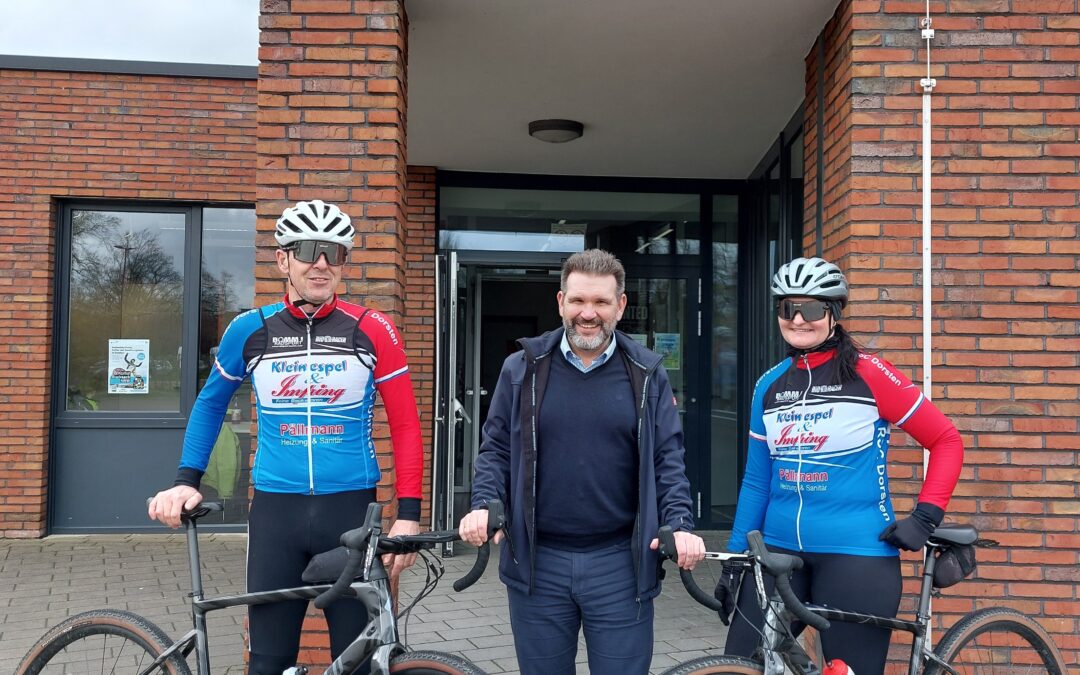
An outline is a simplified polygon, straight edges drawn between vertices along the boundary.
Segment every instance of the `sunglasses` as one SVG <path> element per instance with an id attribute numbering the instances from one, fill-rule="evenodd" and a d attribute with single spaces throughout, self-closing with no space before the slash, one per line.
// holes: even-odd
<path id="1" fill-rule="evenodd" d="M 799 300 L 800 301 L 784 298 L 777 303 L 777 313 L 780 318 L 786 320 L 792 320 L 797 313 L 801 314 L 804 321 L 811 322 L 819 320 L 825 317 L 829 307 L 828 303 L 817 299 Z"/>
<path id="2" fill-rule="evenodd" d="M 338 266 L 344 264 L 348 256 L 348 251 L 345 246 L 333 242 L 310 240 L 295 242 L 284 250 L 292 251 L 295 259 L 301 262 L 312 264 L 316 263 L 321 255 L 325 255 L 328 266 Z"/>

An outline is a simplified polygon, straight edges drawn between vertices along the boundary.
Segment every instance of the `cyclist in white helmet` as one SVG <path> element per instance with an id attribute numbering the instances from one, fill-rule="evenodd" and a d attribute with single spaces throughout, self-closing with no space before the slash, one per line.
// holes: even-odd
<path id="1" fill-rule="evenodd" d="M 422 456 L 419 420 L 400 333 L 385 314 L 341 300 L 336 292 L 356 234 L 349 217 L 336 206 L 315 199 L 285 209 L 276 226 L 276 262 L 287 283 L 283 301 L 241 314 L 230 323 L 215 354 L 215 365 L 190 414 L 175 486 L 158 494 L 149 505 L 149 516 L 175 528 L 182 509 L 191 509 L 203 499 L 198 489 L 231 398 L 244 379 L 250 375 L 256 393 L 259 422 L 258 448 L 251 474 L 254 490 L 248 526 L 248 592 L 300 586 L 302 572 L 313 555 L 336 548 L 341 532 L 360 526 L 381 476 L 371 432 L 376 393 L 382 398 L 389 423 L 397 483 L 398 517 L 390 531 L 390 536 L 419 532 Z M 255 675 L 276 675 L 296 664 L 306 599 L 249 607 L 250 652 L 249 672 Z M 359 599 L 340 599 L 325 610 L 335 659 L 366 625 L 366 613 Z M 392 577 L 400 573 L 416 556 L 383 556 Z"/>
<path id="2" fill-rule="evenodd" d="M 896 615 L 901 592 L 899 549 L 918 551 L 941 521 L 961 470 L 963 449 L 959 432 L 911 381 L 888 362 L 858 346 L 840 322 L 850 294 L 846 278 L 836 265 L 816 257 L 795 259 L 779 268 L 771 283 L 781 335 L 789 346 L 788 357 L 765 373 L 756 383 L 751 410 L 747 463 L 728 549 L 740 553 L 747 548 L 746 533 L 760 529 L 770 549 L 800 555 L 806 565 L 792 577 L 792 588 L 803 601 L 884 616 Z M 763 622 L 750 575 L 744 579 L 739 567 L 725 563 L 715 594 L 725 608 L 720 614 L 724 623 L 737 607 L 727 638 L 726 653 L 752 656 Z M 913 510 L 906 516 L 895 515 L 888 483 L 887 455 L 890 427 L 893 423 L 930 451 L 930 462 Z M 842 659 L 859 675 L 881 674 L 884 669 L 890 638 L 888 629 L 837 622 L 820 636 L 826 660 Z"/>

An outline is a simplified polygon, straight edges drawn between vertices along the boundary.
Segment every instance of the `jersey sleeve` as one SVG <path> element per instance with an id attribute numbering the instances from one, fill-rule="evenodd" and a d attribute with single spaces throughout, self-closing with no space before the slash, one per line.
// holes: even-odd
<path id="1" fill-rule="evenodd" d="M 961 436 L 955 427 L 911 381 L 888 362 L 875 355 L 862 354 L 857 367 L 858 373 L 870 388 L 882 418 L 900 427 L 931 454 L 918 501 L 931 504 L 945 510 L 959 478 L 963 461 L 963 448 Z"/>
<path id="2" fill-rule="evenodd" d="M 254 332 L 262 328 L 263 323 L 256 310 L 238 316 L 230 323 L 221 339 L 208 380 L 201 390 L 192 409 L 186 428 L 176 484 L 198 488 L 226 414 L 229 403 L 247 374 L 244 353 L 245 347 Z"/>
<path id="3" fill-rule="evenodd" d="M 405 354 L 403 338 L 392 322 L 380 312 L 370 311 L 361 318 L 360 328 L 370 339 L 376 351 L 376 366 L 373 374 L 376 388 L 382 398 L 389 423 L 396 475 L 396 490 L 399 501 L 399 519 L 419 520 L 422 488 L 423 450 L 418 411 Z"/>
<path id="4" fill-rule="evenodd" d="M 742 552 L 748 549 L 747 536 L 748 532 L 762 529 L 769 500 L 772 471 L 772 461 L 768 447 L 764 417 L 764 395 L 769 386 L 787 369 L 788 359 L 763 374 L 755 386 L 750 413 L 750 424 L 746 468 L 738 498 L 736 514 L 728 546 L 729 552 Z"/>

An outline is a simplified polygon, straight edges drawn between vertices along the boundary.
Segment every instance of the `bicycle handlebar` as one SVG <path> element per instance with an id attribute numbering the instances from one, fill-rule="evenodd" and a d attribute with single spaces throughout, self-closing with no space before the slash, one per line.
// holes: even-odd
<path id="1" fill-rule="evenodd" d="M 722 605 L 717 599 L 703 591 L 696 583 L 691 571 L 679 567 L 679 571 L 682 582 L 688 593 L 699 603 L 715 611 L 722 611 Z M 677 560 L 677 551 L 673 529 L 669 526 L 660 527 L 658 534 L 660 545 L 658 551 L 661 557 L 665 559 Z"/>
<path id="2" fill-rule="evenodd" d="M 363 526 L 343 533 L 339 542 L 348 550 L 348 558 L 344 569 L 333 585 L 314 599 L 315 608 L 322 609 L 345 594 L 363 566 L 368 569 L 375 554 L 380 552 L 401 553 L 413 552 L 437 544 L 461 539 L 457 531 L 430 532 L 392 537 L 381 536 L 382 505 L 377 503 L 369 504 Z M 479 550 L 473 566 L 467 574 L 453 584 L 455 591 L 461 591 L 475 583 L 485 571 L 490 555 L 490 542 L 495 532 L 505 526 L 504 506 L 497 499 L 488 503 L 488 540 Z M 373 537 L 377 543 L 375 547 L 368 546 Z"/>
<path id="3" fill-rule="evenodd" d="M 790 583 L 791 572 L 802 568 L 803 562 L 800 557 L 769 552 L 764 543 L 761 533 L 755 530 L 747 534 L 752 564 L 758 565 L 775 579 L 777 592 L 787 608 L 800 621 L 819 630 L 826 630 L 831 626 L 827 619 L 814 613 L 802 604 L 792 590 Z M 699 603 L 715 611 L 722 611 L 721 602 L 698 587 L 691 571 L 680 567 L 679 571 L 682 582 L 688 593 Z M 663 559 L 678 560 L 673 530 L 668 526 L 664 526 L 658 531 L 659 547 L 658 552 Z M 709 557 L 719 557 L 724 554 L 705 554 Z"/>
<path id="4" fill-rule="evenodd" d="M 491 541 L 497 531 L 503 528 L 505 524 L 505 516 L 502 502 L 498 500 L 490 500 L 487 507 L 488 513 L 487 539 L 478 550 L 476 560 L 471 570 L 463 577 L 453 583 L 453 588 L 457 593 L 472 585 L 481 577 L 484 572 L 490 556 Z"/>
<path id="5" fill-rule="evenodd" d="M 831 623 L 823 617 L 813 613 L 796 597 L 790 585 L 791 572 L 803 567 L 803 560 L 796 556 L 769 552 L 759 531 L 755 530 L 746 534 L 751 553 L 759 565 L 775 579 L 777 592 L 787 608 L 800 621 L 819 630 L 827 630 Z"/>

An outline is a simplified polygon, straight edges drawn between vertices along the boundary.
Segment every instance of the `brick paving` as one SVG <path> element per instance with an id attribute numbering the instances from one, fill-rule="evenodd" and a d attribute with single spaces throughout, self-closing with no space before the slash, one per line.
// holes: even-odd
<path id="1" fill-rule="evenodd" d="M 181 535 L 97 535 L 89 536 L 54 536 L 39 540 L 0 540 L 0 673 L 12 673 L 23 655 L 48 628 L 73 614 L 96 608 L 126 609 L 142 614 L 175 638 L 191 628 L 186 595 L 190 589 L 185 541 Z M 460 549 L 456 557 L 443 560 L 447 573 L 437 589 L 421 602 L 402 631 L 411 648 L 449 651 L 465 656 L 492 675 L 517 673 L 505 593 L 493 563 L 481 581 L 462 593 L 454 593 L 451 582 L 471 567 L 474 552 Z M 662 595 L 656 601 L 655 645 L 652 673 L 659 673 L 681 660 L 721 651 L 725 632 L 715 615 L 691 600 L 671 570 Z M 246 536 L 238 534 L 202 534 L 199 541 L 206 595 L 240 593 L 243 589 Z M 245 608 L 237 607 L 209 614 L 211 661 L 214 674 L 242 674 L 242 633 Z M 415 567 L 402 581 L 400 601 L 403 607 L 423 586 L 423 573 Z M 695 573 L 704 589 L 712 589 L 714 571 L 708 564 Z M 721 533 L 704 533 L 709 550 L 718 550 Z M 579 675 L 588 674 L 583 643 L 579 649 Z"/>

